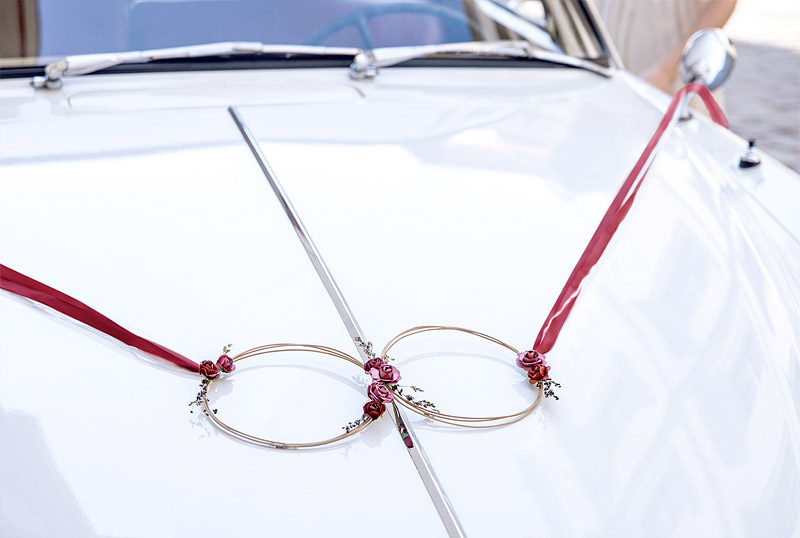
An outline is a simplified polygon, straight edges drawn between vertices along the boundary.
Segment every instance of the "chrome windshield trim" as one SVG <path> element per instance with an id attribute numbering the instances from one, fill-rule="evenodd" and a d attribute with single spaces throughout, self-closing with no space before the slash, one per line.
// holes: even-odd
<path id="1" fill-rule="evenodd" d="M 292 225 L 319 277 L 325 287 L 364 363 L 369 359 L 365 348 L 359 342 L 368 343 L 356 319 L 301 219 L 267 160 L 254 136 L 244 122 L 236 107 L 230 106 L 228 111 L 251 151 Z M 393 403 L 398 433 L 403 426 L 412 440 L 413 447 L 408 447 L 408 452 L 433 503 L 448 533 L 451 538 L 465 538 L 465 534 L 450 502 L 433 470 L 429 461 L 403 410 Z"/>

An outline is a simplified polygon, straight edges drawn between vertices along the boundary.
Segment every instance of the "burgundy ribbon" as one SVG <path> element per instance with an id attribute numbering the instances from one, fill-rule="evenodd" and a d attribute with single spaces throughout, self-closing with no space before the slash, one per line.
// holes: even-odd
<path id="1" fill-rule="evenodd" d="M 614 199 L 566 283 L 538 335 L 533 349 L 541 353 L 550 352 L 579 294 L 581 284 L 600 257 L 629 210 L 642 181 L 636 181 L 670 122 L 681 98 L 690 92 L 695 92 L 701 97 L 713 121 L 727 128 L 728 124 L 723 113 L 705 86 L 698 82 L 686 86 L 676 93 L 658 128 Z M 104 333 L 126 344 L 193 372 L 199 372 L 199 364 L 163 346 L 134 334 L 83 303 L 61 292 L 0 264 L 0 288 L 38 302 Z"/>
<path id="2" fill-rule="evenodd" d="M 0 263 L 0 288 L 45 305 L 71 318 L 81 322 L 106 334 L 126 344 L 165 360 L 175 365 L 193 372 L 199 372 L 199 365 L 185 357 L 169 349 L 147 339 L 141 337 L 129 331 L 85 304 L 59 291 L 9 268 Z"/>
<path id="3" fill-rule="evenodd" d="M 659 141 L 669 125 L 682 98 L 690 92 L 698 93 L 706 107 L 712 120 L 725 128 L 729 126 L 724 114 L 704 84 L 692 83 L 684 87 L 675 94 L 656 131 L 615 197 L 563 288 L 558 298 L 547 317 L 535 341 L 533 349 L 540 353 L 547 353 L 553 348 L 562 327 L 569 315 L 580 292 L 581 285 L 603 253 L 620 224 L 627 214 L 634 200 L 642 181 L 649 170 L 649 165 L 637 183 L 637 179 L 653 153 Z"/>

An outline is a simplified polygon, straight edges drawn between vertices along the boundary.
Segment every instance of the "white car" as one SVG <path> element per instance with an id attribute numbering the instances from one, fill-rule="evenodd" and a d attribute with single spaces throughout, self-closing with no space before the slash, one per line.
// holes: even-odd
<path id="1" fill-rule="evenodd" d="M 685 106 L 661 139 L 638 197 L 589 277 L 547 360 L 554 385 L 544 386 L 514 363 L 528 350 L 612 200 L 661 120 L 671 99 L 622 69 L 589 2 L 544 0 L 514 7 L 490 0 L 403 1 L 43 0 L 18 3 L 20 58 L 0 58 L 0 261 L 3 281 L 35 279 L 30 295 L 0 291 L 0 537 L 327 537 L 800 536 L 800 183 L 797 175 L 767 155 L 744 159 L 747 142 Z M 212 381 L 114 338 L 47 302 L 64 293 L 135 334 L 197 362 L 217 360 L 223 349 L 238 360 L 235 371 Z M 469 328 L 413 334 L 390 348 L 401 381 L 362 370 L 361 364 L 407 329 L 420 326 Z M 394 401 L 376 421 L 364 417 L 370 383 L 392 390 Z M 450 415 L 522 419 L 485 430 Z M 279 353 L 250 356 L 241 352 L 273 343 Z M 336 442 L 305 448 L 293 445 L 340 437 Z"/>

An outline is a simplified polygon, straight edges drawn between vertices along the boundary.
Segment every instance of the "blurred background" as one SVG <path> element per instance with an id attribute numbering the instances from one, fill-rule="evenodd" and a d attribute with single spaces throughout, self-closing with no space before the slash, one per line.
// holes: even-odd
<path id="1" fill-rule="evenodd" d="M 760 148 L 796 171 L 800 171 L 800 0 L 593 0 L 627 69 L 664 91 L 675 93 L 682 84 L 677 78 L 679 60 L 686 41 L 696 30 L 712 27 L 722 27 L 737 48 L 738 57 L 730 77 L 714 94 L 728 116 L 732 130 L 744 138 L 754 138 Z"/>
<path id="2" fill-rule="evenodd" d="M 738 52 L 738 62 L 725 88 L 726 106 L 732 130 L 745 138 L 756 138 L 759 147 L 800 173 L 800 0 L 738 0 L 737 6 L 725 29 L 736 45 Z"/>

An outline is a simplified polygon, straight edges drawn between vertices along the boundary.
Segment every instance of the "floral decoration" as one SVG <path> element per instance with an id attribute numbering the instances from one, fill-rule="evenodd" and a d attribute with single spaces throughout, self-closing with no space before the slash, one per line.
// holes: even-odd
<path id="1" fill-rule="evenodd" d="M 215 363 L 209 360 L 202 361 L 200 364 L 199 374 L 207 380 L 214 380 L 219 378 L 221 372 L 224 373 L 232 373 L 235 369 L 235 365 L 232 358 L 227 355 L 233 345 L 228 345 L 223 348 L 223 353 Z"/>
<path id="2" fill-rule="evenodd" d="M 364 371 L 370 375 L 371 369 L 376 368 L 376 369 L 383 365 L 384 363 L 383 359 L 376 357 L 370 359 L 365 363 L 364 367 Z"/>
<path id="3" fill-rule="evenodd" d="M 365 404 L 363 408 L 364 414 L 368 416 L 374 420 L 380 417 L 386 409 L 384 404 L 379 401 L 371 400 Z"/>
<path id="4" fill-rule="evenodd" d="M 388 363 L 393 360 L 388 357 L 379 357 L 374 353 L 371 342 L 365 342 L 359 338 L 355 341 L 362 347 L 369 358 L 364 365 L 364 372 L 370 375 L 372 381 L 367 390 L 368 401 L 363 407 L 363 416 L 342 428 L 348 433 L 365 422 L 367 418 L 374 420 L 378 419 L 386 410 L 386 404 L 393 403 L 396 397 L 400 397 L 421 407 L 428 409 L 436 410 L 435 405 L 430 401 L 416 398 L 410 394 L 406 394 L 403 389 L 410 389 L 415 392 L 425 392 L 417 386 L 402 387 L 398 383 L 402 378 L 399 369 Z M 413 445 L 403 423 L 401 432 L 405 443 Z"/>
<path id="5" fill-rule="evenodd" d="M 209 360 L 205 360 L 200 363 L 199 372 L 203 379 L 200 385 L 201 389 L 197 394 L 196 399 L 188 404 L 191 406 L 196 405 L 201 406 L 204 399 L 207 393 L 210 382 L 220 377 L 221 373 L 232 373 L 236 368 L 233 360 L 228 354 L 233 345 L 229 344 L 223 348 L 223 352 L 217 360 L 216 363 Z M 217 410 L 213 409 L 215 415 Z"/>
<path id="6" fill-rule="evenodd" d="M 393 401 L 395 396 L 391 389 L 384 383 L 374 382 L 368 387 L 367 394 L 371 400 L 385 403 L 389 403 Z"/>
<path id="7" fill-rule="evenodd" d="M 519 354 L 516 360 L 517 366 L 528 371 L 529 384 L 535 385 L 538 388 L 543 388 L 545 397 L 554 397 L 557 401 L 559 398 L 555 393 L 553 388 L 562 386 L 549 378 L 549 372 L 551 367 L 546 364 L 545 355 L 534 350 L 529 350 Z"/>
<path id="8" fill-rule="evenodd" d="M 236 367 L 232 359 L 226 354 L 222 354 L 217 361 L 217 365 L 222 373 L 230 373 L 234 371 Z"/>
<path id="9" fill-rule="evenodd" d="M 369 373 L 375 381 L 386 383 L 391 383 L 395 384 L 402 378 L 398 369 L 388 364 L 383 364 L 377 368 L 372 368 Z"/>
<path id="10" fill-rule="evenodd" d="M 208 380 L 212 380 L 217 379 L 220 375 L 220 370 L 218 366 L 213 362 L 209 360 L 205 360 L 200 363 L 200 368 L 199 372 L 204 378 Z"/>

